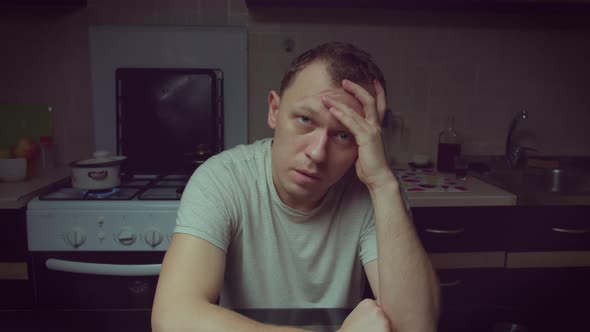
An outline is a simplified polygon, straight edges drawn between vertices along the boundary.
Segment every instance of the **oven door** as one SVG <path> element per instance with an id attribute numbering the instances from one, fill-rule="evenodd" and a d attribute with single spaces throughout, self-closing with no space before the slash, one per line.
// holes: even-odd
<path id="1" fill-rule="evenodd" d="M 150 322 L 151 311 L 161 263 L 165 252 L 80 252 L 76 253 L 64 252 L 34 252 L 32 256 L 32 267 L 35 296 L 35 312 L 41 327 L 64 331 L 151 331 Z"/>

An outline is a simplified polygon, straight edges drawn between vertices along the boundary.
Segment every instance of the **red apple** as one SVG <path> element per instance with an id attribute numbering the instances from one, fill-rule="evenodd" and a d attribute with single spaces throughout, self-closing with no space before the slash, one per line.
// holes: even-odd
<path id="1" fill-rule="evenodd" d="M 13 155 L 16 157 L 25 158 L 29 160 L 38 158 L 40 151 L 40 145 L 33 140 L 29 138 L 24 138 L 19 140 L 13 149 Z"/>

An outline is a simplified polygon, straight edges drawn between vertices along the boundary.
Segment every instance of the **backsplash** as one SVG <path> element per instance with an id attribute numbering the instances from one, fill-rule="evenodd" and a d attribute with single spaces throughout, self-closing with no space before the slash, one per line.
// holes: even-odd
<path id="1" fill-rule="evenodd" d="M 510 119 L 517 111 L 528 110 L 529 118 L 521 123 L 519 137 L 523 145 L 530 146 L 550 155 L 590 155 L 590 131 L 586 128 L 590 123 L 590 94 L 586 92 L 590 82 L 590 53 L 589 28 L 548 28 L 549 24 L 507 24 L 527 17 L 502 17 L 480 13 L 429 13 L 364 10 L 289 10 L 289 17 L 249 11 L 241 0 L 176 0 L 140 2 L 123 2 L 112 0 L 89 0 L 87 8 L 56 14 L 39 15 L 23 11 L 1 14 L 0 34 L 4 49 L 14 50 L 0 54 L 0 71 L 4 76 L 0 97 L 0 103 L 27 103 L 50 105 L 54 111 L 54 130 L 61 163 L 89 156 L 94 148 L 90 85 L 88 26 L 94 24 L 247 26 L 249 35 L 249 141 L 273 135 L 266 123 L 268 91 L 278 88 L 282 74 L 294 56 L 306 49 L 329 40 L 349 41 L 371 52 L 387 78 L 388 102 L 403 130 L 393 135 L 395 148 L 401 159 L 409 159 L 414 153 L 427 154 L 435 161 L 437 137 L 448 114 L 454 114 L 456 130 L 464 137 L 463 152 L 469 154 L 502 154 Z M 288 38 L 295 44 L 292 53 L 285 50 L 285 42 Z"/>

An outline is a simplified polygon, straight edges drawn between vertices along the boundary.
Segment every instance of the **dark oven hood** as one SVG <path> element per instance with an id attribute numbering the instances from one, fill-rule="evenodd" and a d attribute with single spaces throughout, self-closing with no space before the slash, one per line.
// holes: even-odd
<path id="1" fill-rule="evenodd" d="M 129 157 L 123 165 L 123 171 L 133 173 L 191 173 L 207 158 L 223 150 L 223 76 L 221 71 L 217 69 L 142 68 L 119 68 L 116 72 L 117 138 L 117 153 Z"/>

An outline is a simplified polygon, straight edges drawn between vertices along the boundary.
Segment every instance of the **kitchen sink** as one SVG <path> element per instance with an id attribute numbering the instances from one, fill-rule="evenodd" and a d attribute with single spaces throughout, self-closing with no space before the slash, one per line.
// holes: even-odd
<path id="1" fill-rule="evenodd" d="M 489 171 L 477 172 L 469 172 L 474 176 L 517 195 L 517 205 L 590 205 L 590 170 L 576 166 L 571 162 L 571 158 L 561 160 L 558 168 L 535 168 L 531 167 L 513 168 L 508 168 L 506 163 L 497 160 L 490 160 L 484 164 L 489 166 Z"/>

